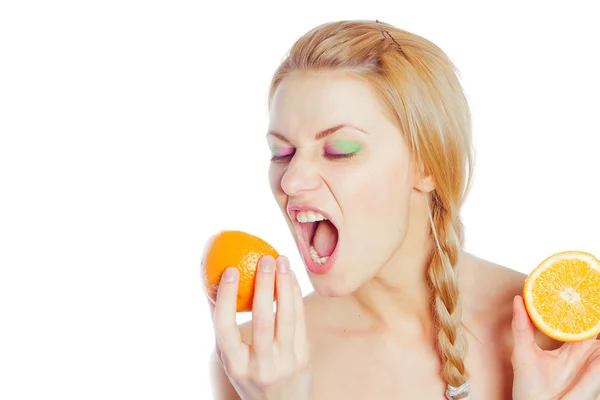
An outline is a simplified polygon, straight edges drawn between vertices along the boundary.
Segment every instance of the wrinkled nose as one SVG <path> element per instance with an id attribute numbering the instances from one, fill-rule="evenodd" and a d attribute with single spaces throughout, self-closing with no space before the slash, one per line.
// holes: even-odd
<path id="1" fill-rule="evenodd" d="M 281 188 L 289 197 L 297 197 L 303 193 L 315 190 L 319 188 L 322 182 L 318 168 L 311 160 L 301 158 L 296 154 L 289 163 L 287 168 L 281 179 Z"/>

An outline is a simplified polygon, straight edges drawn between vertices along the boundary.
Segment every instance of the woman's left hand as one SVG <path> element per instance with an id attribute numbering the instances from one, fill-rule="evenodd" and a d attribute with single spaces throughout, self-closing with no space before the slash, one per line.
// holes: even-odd
<path id="1" fill-rule="evenodd" d="M 600 400 L 600 340 L 594 338 L 581 342 L 574 342 L 564 343 L 560 348 L 550 351 L 543 351 L 534 340 L 534 326 L 526 311 L 522 296 L 516 296 L 514 300 L 512 329 L 514 341 L 512 356 L 512 364 L 514 372 L 513 387 L 513 400 Z"/>

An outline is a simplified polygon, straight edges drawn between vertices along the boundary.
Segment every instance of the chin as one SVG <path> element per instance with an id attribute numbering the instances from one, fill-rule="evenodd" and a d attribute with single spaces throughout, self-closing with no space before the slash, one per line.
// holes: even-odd
<path id="1" fill-rule="evenodd" d="M 341 298 L 350 295 L 358 289 L 363 283 L 359 274 L 360 270 L 353 263 L 345 262 L 339 250 L 337 256 L 326 273 L 312 273 L 306 265 L 306 261 L 303 260 L 305 264 L 308 277 L 316 293 L 322 296 Z"/>
<path id="2" fill-rule="evenodd" d="M 355 289 L 349 286 L 337 281 L 335 281 L 327 277 L 323 277 L 321 276 L 317 277 L 309 276 L 310 279 L 315 292 L 321 296 L 325 297 L 342 298 L 346 297 L 353 293 Z"/>

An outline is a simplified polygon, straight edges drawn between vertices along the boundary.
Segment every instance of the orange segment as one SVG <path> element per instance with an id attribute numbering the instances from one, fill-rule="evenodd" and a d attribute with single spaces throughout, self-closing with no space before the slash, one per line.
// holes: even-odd
<path id="1" fill-rule="evenodd" d="M 549 257 L 533 270 L 526 280 L 523 293 L 527 312 L 537 328 L 551 338 L 562 341 L 580 341 L 592 338 L 600 334 L 600 261 L 591 254 L 579 251 L 565 251 Z"/>
<path id="2" fill-rule="evenodd" d="M 220 280 L 225 270 L 229 267 L 236 267 L 240 273 L 237 301 L 237 312 L 248 312 L 252 310 L 256 271 L 259 259 L 268 254 L 274 258 L 279 256 L 278 252 L 270 245 L 259 237 L 241 231 L 227 230 L 211 236 L 206 243 L 201 260 L 201 272 L 203 280 L 203 288 L 208 297 L 216 303 L 216 296 Z"/>

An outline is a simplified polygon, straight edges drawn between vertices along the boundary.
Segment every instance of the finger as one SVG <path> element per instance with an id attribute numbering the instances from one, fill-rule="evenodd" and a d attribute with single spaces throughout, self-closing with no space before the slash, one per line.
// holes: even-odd
<path id="1" fill-rule="evenodd" d="M 274 312 L 273 314 L 275 262 L 274 258 L 270 256 L 263 256 L 259 262 L 258 270 L 256 275 L 255 290 L 252 309 L 252 346 L 256 354 L 260 357 L 272 353 L 274 336 Z"/>
<path id="2" fill-rule="evenodd" d="M 563 345 L 564 350 L 562 352 L 566 354 L 571 358 L 577 361 L 577 362 L 587 356 L 596 348 L 600 346 L 596 338 L 592 338 L 587 340 L 576 342 L 568 342 Z"/>
<path id="3" fill-rule="evenodd" d="M 293 281 L 293 295 L 295 311 L 295 316 L 296 320 L 295 323 L 294 346 L 297 355 L 303 355 L 308 357 L 306 321 L 305 316 L 305 312 L 301 289 L 296 275 L 292 271 Z"/>
<path id="4" fill-rule="evenodd" d="M 534 326 L 527 313 L 525 307 L 522 297 L 518 295 L 514 297 L 513 306 L 513 312 L 512 329 L 514 345 L 513 343 L 512 363 L 515 369 L 530 362 L 532 356 L 538 347 L 534 339 Z"/>
<path id="5" fill-rule="evenodd" d="M 206 296 L 209 312 L 214 327 L 215 320 L 214 316 L 215 310 L 215 306 L 216 304 L 210 296 L 209 298 L 208 293 Z M 221 363 L 223 362 L 222 356 L 221 352 L 222 353 L 217 340 L 217 337 L 216 332 L 213 336 L 214 340 L 214 351 L 216 356 Z"/>
<path id="6" fill-rule="evenodd" d="M 590 355 L 582 369 L 578 375 L 577 381 L 574 385 L 573 389 L 569 391 L 568 396 L 563 397 L 565 400 L 594 399 L 600 398 L 600 348 L 596 348 Z"/>
<path id="7" fill-rule="evenodd" d="M 236 267 L 228 267 L 225 271 L 219 283 L 217 294 L 217 298 L 214 310 L 214 320 L 215 338 L 223 356 L 227 359 L 234 358 L 242 352 L 244 344 L 241 339 L 241 335 L 236 320 L 236 312 L 239 272 Z"/>
<path id="8" fill-rule="evenodd" d="M 294 283 L 294 278 L 291 274 L 289 262 L 286 256 L 281 256 L 276 259 L 277 268 L 275 289 L 276 293 L 277 306 L 275 339 L 280 349 L 284 351 L 292 352 L 295 329 L 295 323 L 296 319 L 295 314 L 294 291 L 293 285 Z"/>

